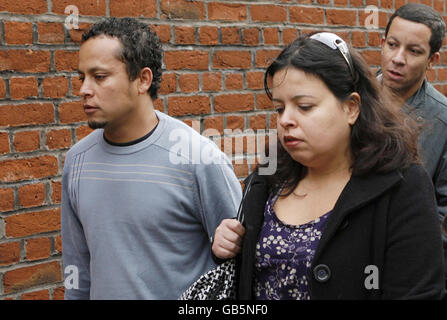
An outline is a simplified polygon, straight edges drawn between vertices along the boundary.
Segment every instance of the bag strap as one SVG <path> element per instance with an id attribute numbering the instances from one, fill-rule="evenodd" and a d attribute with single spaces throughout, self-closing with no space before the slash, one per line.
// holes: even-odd
<path id="1" fill-rule="evenodd" d="M 243 204 L 246 197 L 251 187 L 251 183 L 255 174 L 256 173 L 252 173 L 252 174 L 244 190 L 243 194 L 239 207 L 237 215 L 237 219 L 242 225 L 244 220 L 243 209 Z"/>

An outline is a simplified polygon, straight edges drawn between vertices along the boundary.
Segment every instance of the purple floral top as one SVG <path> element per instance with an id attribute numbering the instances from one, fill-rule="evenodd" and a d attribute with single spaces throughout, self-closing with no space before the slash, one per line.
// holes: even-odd
<path id="1" fill-rule="evenodd" d="M 265 207 L 264 222 L 256 248 L 255 277 L 255 298 L 259 300 L 310 300 L 310 294 L 308 284 L 308 278 L 313 258 L 323 231 L 325 223 L 331 211 L 309 223 L 295 226 L 286 224 L 280 221 L 274 211 L 273 206 L 279 196 L 277 195 L 268 199 Z"/>

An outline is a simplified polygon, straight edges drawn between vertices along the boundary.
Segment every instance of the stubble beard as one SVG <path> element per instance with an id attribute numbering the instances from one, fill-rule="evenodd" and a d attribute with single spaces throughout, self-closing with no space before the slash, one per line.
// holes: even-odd
<path id="1" fill-rule="evenodd" d="M 109 123 L 106 121 L 95 121 L 91 120 L 93 121 L 88 121 L 88 126 L 92 129 L 98 129 L 103 128 Z"/>

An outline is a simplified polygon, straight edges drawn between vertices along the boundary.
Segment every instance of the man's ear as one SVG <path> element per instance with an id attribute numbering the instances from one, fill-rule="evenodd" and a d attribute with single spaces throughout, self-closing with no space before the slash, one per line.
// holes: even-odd
<path id="1" fill-rule="evenodd" d="M 354 125 L 358 118 L 360 111 L 361 98 L 359 94 L 357 92 L 353 92 L 348 99 L 343 102 L 343 106 L 347 119 L 349 125 Z"/>
<path id="2" fill-rule="evenodd" d="M 143 94 L 147 93 L 152 83 L 153 78 L 153 74 L 150 68 L 146 67 L 141 70 L 139 75 L 138 78 L 138 92 L 139 94 Z"/>
<path id="3" fill-rule="evenodd" d="M 437 52 L 433 54 L 429 59 L 428 69 L 431 69 L 434 65 L 439 63 L 440 59 L 440 54 L 441 53 Z"/>

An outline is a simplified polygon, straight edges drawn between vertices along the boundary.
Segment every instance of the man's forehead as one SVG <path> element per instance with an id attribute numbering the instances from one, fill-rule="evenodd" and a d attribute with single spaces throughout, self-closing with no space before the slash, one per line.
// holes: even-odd
<path id="1" fill-rule="evenodd" d="M 79 67 L 80 71 L 85 71 L 83 70 L 84 67 L 89 69 L 94 68 L 100 68 L 110 64 L 123 63 L 120 59 L 121 52 L 122 48 L 120 41 L 116 38 L 101 35 L 89 39 L 82 44 L 80 48 L 79 57 Z"/>
<path id="2" fill-rule="evenodd" d="M 397 17 L 393 19 L 388 32 L 388 37 L 392 37 L 398 40 L 403 39 L 410 43 L 415 45 L 428 46 L 430 41 L 432 31 L 429 27 L 424 24 L 401 18 L 402 17 Z"/>

